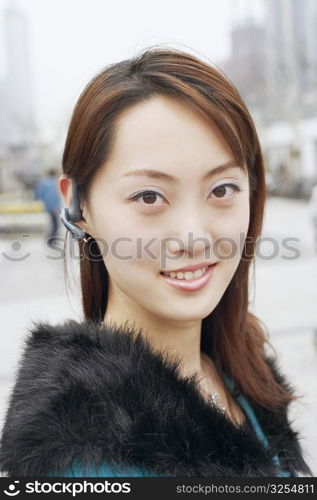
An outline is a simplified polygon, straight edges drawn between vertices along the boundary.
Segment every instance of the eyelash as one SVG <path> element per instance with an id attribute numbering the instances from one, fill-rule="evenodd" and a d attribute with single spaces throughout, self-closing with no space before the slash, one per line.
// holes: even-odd
<path id="1" fill-rule="evenodd" d="M 153 194 L 158 196 L 162 198 L 162 199 L 165 198 L 161 194 L 154 190 L 145 190 L 138 193 L 134 196 L 129 199 L 133 201 L 138 201 L 143 196 L 147 194 Z M 237 184 L 231 183 L 226 183 L 216 186 L 212 192 L 211 190 L 211 193 L 218 188 L 227 187 L 227 186 L 233 188 L 235 192 L 239 192 L 243 191 Z M 151 206 L 155 206 L 155 203 L 150 204 L 144 203 L 144 205 Z M 224 199 L 231 199 L 231 197 L 229 198 L 218 198 L 219 200 Z"/>

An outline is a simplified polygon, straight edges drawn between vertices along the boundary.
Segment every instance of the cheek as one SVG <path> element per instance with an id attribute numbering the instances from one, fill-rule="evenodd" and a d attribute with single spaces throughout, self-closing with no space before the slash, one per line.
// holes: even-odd
<path id="1" fill-rule="evenodd" d="M 217 225 L 216 237 L 214 245 L 215 253 L 216 257 L 220 258 L 236 267 L 241 257 L 249 225 L 249 219 L 250 215 L 249 210 L 249 204 L 238 206 L 232 215 L 218 221 L 220 225 Z"/>
<path id="2" fill-rule="evenodd" d="M 116 216 L 108 219 L 100 218 L 95 220 L 95 234 L 98 235 L 98 243 L 104 257 L 106 266 L 117 267 L 117 265 L 122 266 L 126 272 L 133 267 L 155 266 L 160 254 L 160 243 L 157 234 L 152 227 L 146 227 L 142 224 L 132 223 L 128 217 L 122 217 L 116 212 Z"/>

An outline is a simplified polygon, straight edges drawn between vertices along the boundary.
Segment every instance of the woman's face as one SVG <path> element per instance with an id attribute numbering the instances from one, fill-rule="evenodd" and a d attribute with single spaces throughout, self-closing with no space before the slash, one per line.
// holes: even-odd
<path id="1" fill-rule="evenodd" d="M 249 184 L 247 174 L 233 162 L 234 158 L 215 128 L 195 110 L 179 100 L 160 96 L 125 111 L 118 121 L 117 138 L 111 156 L 96 174 L 92 182 L 84 212 L 86 223 L 80 226 L 97 239 L 109 274 L 111 304 L 119 303 L 129 311 L 136 311 L 138 316 L 144 314 L 156 321 L 185 322 L 202 320 L 216 307 L 229 284 L 239 264 L 249 224 Z M 175 287 L 160 273 L 207 262 L 217 262 L 211 277 L 203 287 L 190 291 Z M 209 173 L 224 163 L 229 168 Z"/>

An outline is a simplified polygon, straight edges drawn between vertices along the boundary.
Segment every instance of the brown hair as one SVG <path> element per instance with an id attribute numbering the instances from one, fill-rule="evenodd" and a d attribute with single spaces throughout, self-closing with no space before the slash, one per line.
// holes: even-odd
<path id="1" fill-rule="evenodd" d="M 226 370 L 243 392 L 265 407 L 282 407 L 297 398 L 285 390 L 275 379 L 265 359 L 264 351 L 265 343 L 272 347 L 260 322 L 248 309 L 248 282 L 249 266 L 254 259 L 255 246 L 261 231 L 266 192 L 263 160 L 257 133 L 251 117 L 240 95 L 228 78 L 217 69 L 188 53 L 173 49 L 150 48 L 135 57 L 108 66 L 91 80 L 78 99 L 71 119 L 63 155 L 63 173 L 77 181 L 81 202 L 86 199 L 93 176 L 109 156 L 116 136 L 116 122 L 121 112 L 132 106 L 160 95 L 173 96 L 198 109 L 217 126 L 235 158 L 241 164 L 247 165 L 250 188 L 250 224 L 240 263 L 229 285 L 217 306 L 202 323 L 201 349 L 210 354 L 216 353 L 215 362 L 219 368 Z M 82 300 L 85 319 L 100 322 L 103 318 L 107 307 L 108 274 L 96 240 L 92 239 L 87 243 L 79 241 Z"/>

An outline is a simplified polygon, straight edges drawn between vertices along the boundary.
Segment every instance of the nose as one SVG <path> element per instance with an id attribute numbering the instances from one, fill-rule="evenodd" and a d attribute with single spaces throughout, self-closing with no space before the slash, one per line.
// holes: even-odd
<path id="1" fill-rule="evenodd" d="M 188 232 L 187 238 L 181 237 L 171 237 L 166 240 L 166 247 L 168 252 L 172 255 L 177 255 L 180 253 L 186 253 L 191 256 L 199 255 L 203 255 L 206 249 L 210 247 L 210 243 L 206 237 L 202 237 L 197 235 L 195 236 L 192 232 Z"/>
<path id="2" fill-rule="evenodd" d="M 176 256 L 183 253 L 187 254 L 191 257 L 204 258 L 205 254 L 210 250 L 211 244 L 211 235 L 207 228 L 202 220 L 201 216 L 192 214 L 182 218 L 182 221 L 177 222 L 177 230 L 172 232 L 174 233 L 165 239 L 165 245 L 167 253 L 171 256 Z"/>

